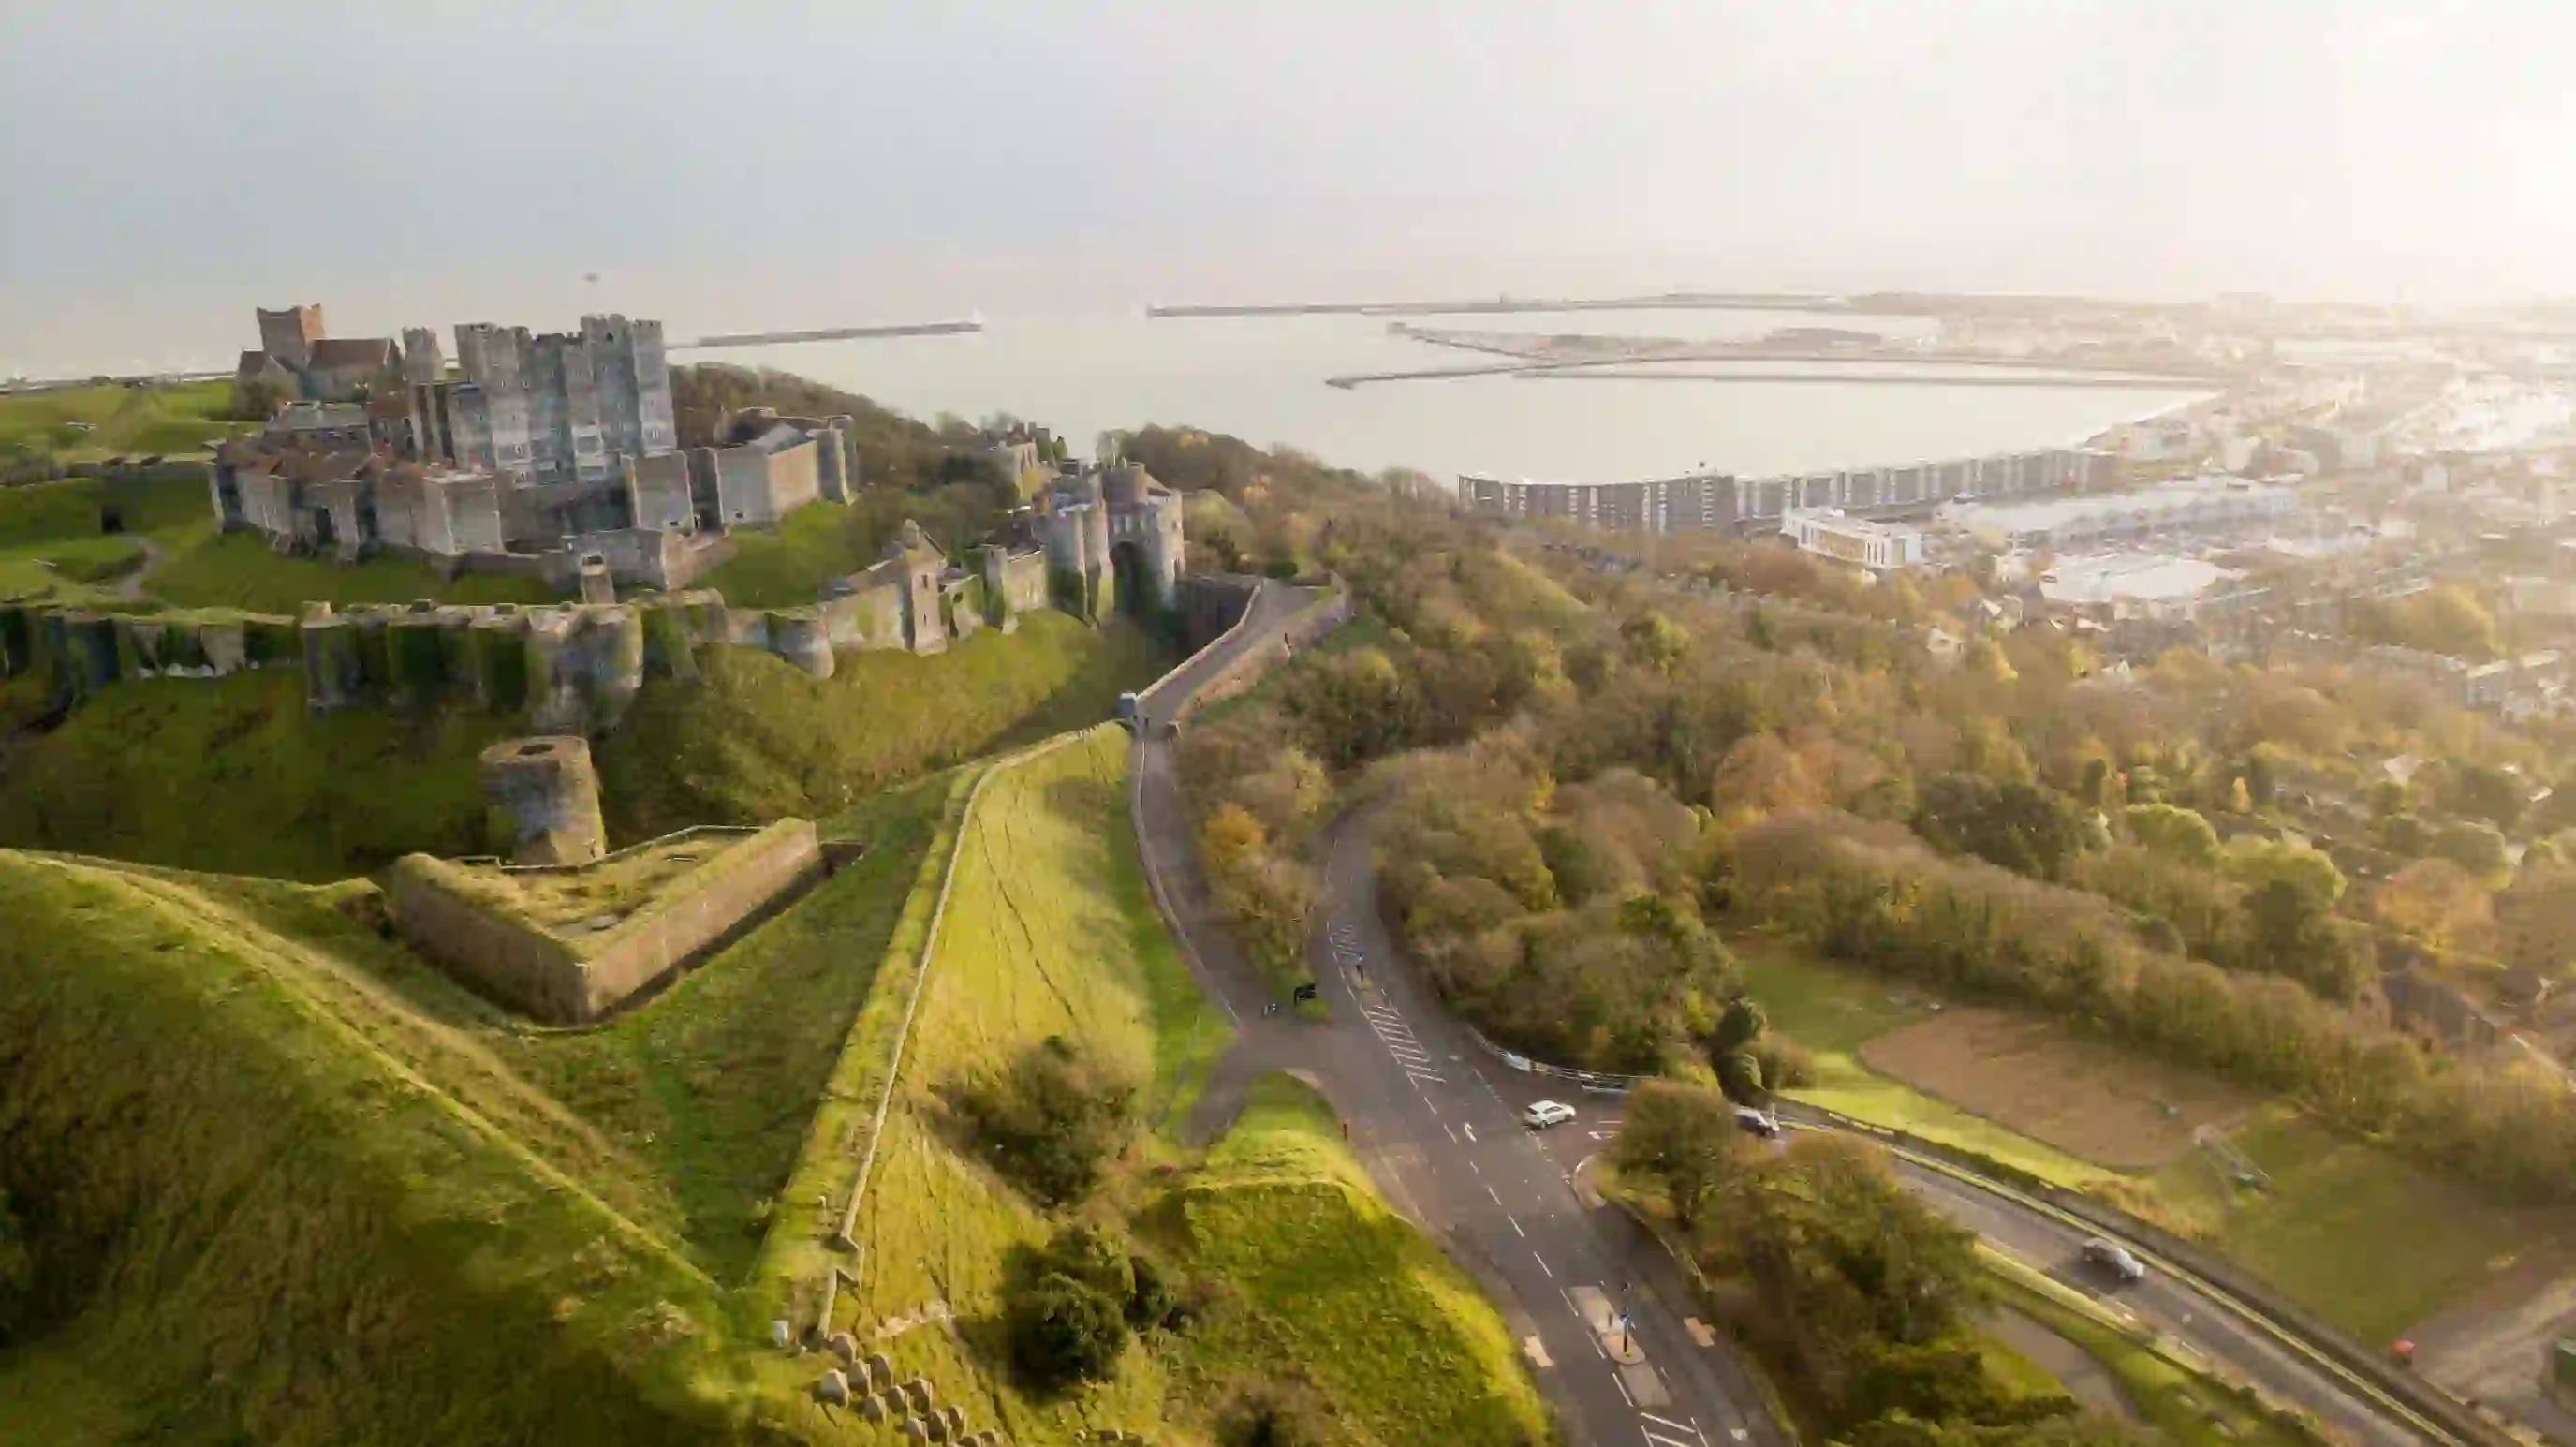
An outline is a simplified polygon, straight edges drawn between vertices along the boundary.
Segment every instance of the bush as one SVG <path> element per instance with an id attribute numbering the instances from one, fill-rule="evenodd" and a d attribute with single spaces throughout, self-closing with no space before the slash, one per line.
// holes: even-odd
<path id="1" fill-rule="evenodd" d="M 1091 1285 L 1059 1272 L 1048 1272 L 1013 1297 L 1009 1310 L 1008 1331 L 1013 1361 L 1031 1384 L 1042 1390 L 1060 1390 L 1076 1382 L 1100 1380 L 1110 1375 L 1127 1347 L 1130 1334 L 1119 1302 Z"/>
<path id="2" fill-rule="evenodd" d="M 1136 1087 L 1087 1057 L 1078 1045 L 1060 1036 L 1051 1036 L 1018 1057 L 1000 1080 L 972 1082 L 953 1094 L 956 1109 L 971 1131 L 976 1147 L 996 1170 L 1048 1206 L 1062 1205 L 1086 1195 L 1097 1182 L 1103 1165 L 1124 1148 L 1135 1127 Z"/>
<path id="3" fill-rule="evenodd" d="M 1335 1440 L 1329 1404 L 1306 1383 L 1275 1380 L 1263 1380 L 1240 1387 L 1219 1415 L 1217 1438 L 1222 1447 L 1321 1447 Z"/>

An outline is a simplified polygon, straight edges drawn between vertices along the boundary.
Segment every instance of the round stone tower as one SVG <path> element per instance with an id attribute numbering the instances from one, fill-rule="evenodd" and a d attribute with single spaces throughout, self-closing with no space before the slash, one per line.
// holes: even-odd
<path id="1" fill-rule="evenodd" d="M 586 740 L 578 736 L 545 736 L 505 740 L 490 747 L 480 757 L 481 776 L 492 805 L 507 821 L 514 864 L 570 864 L 599 859 L 607 848 L 596 773 Z"/>

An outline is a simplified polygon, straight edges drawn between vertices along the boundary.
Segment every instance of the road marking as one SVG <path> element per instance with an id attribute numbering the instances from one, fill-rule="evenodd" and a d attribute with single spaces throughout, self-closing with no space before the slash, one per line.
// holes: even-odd
<path id="1" fill-rule="evenodd" d="M 1425 1094 L 1419 1097 L 1436 1117 L 1439 1113 L 1437 1103 Z"/>
<path id="2" fill-rule="evenodd" d="M 1625 1383 L 1615 1371 L 1613 1377 L 1614 1383 L 1618 1388 L 1625 1404 L 1633 1409 L 1635 1404 L 1627 1389 Z"/>
<path id="3" fill-rule="evenodd" d="M 1690 1424 L 1675 1421 L 1641 1410 L 1639 1416 L 1650 1423 L 1676 1431 L 1692 1431 L 1696 1436 L 1696 1428 Z"/>
<path id="4" fill-rule="evenodd" d="M 1455 1131 L 1444 1121 L 1442 1127 L 1454 1144 L 1459 1140 Z"/>
<path id="5" fill-rule="evenodd" d="M 1502 1200 L 1497 1190 L 1489 1184 L 1488 1189 L 1489 1194 L 1499 1207 L 1503 1204 Z"/>
<path id="6" fill-rule="evenodd" d="M 1546 1350 L 1540 1335 L 1531 1335 L 1524 1340 L 1524 1351 L 1534 1367 L 1542 1369 L 1551 1368 L 1554 1364 Z"/>
<path id="7" fill-rule="evenodd" d="M 1471 1123 L 1461 1123 L 1468 1143 L 1475 1143 L 1477 1139 Z"/>
<path id="8" fill-rule="evenodd" d="M 1468 1162 L 1472 1173 L 1481 1174 L 1481 1167 L 1474 1159 L 1470 1158 Z"/>
<path id="9" fill-rule="evenodd" d="M 1515 1231 L 1522 1239 L 1526 1239 L 1526 1233 L 1512 1214 L 1507 1211 L 1507 1220 Z"/>
<path id="10" fill-rule="evenodd" d="M 1408 1077 L 1418 1083 L 1425 1080 L 1435 1083 L 1446 1083 L 1443 1077 L 1437 1074 L 1408 1068 L 1405 1072 Z"/>
<path id="11" fill-rule="evenodd" d="M 1543 1273 L 1553 1280 L 1553 1271 L 1548 1266 L 1543 1257 L 1538 1257 L 1534 1251 L 1534 1258 L 1540 1266 Z M 1563 1293 L 1561 1287 L 1560 1289 L 1561 1296 Z M 1569 1306 L 1571 1305 L 1569 1297 Z"/>
<path id="12" fill-rule="evenodd" d="M 1641 1430 L 1651 1444 L 1658 1444 L 1658 1447 L 1695 1447 L 1695 1444 L 1687 1440 L 1667 1437 L 1641 1425 Z"/>

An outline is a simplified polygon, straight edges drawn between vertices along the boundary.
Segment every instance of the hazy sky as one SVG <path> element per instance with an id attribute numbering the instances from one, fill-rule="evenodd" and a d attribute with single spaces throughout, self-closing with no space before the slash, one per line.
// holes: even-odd
<path id="1" fill-rule="evenodd" d="M 482 317 L 562 326 L 586 304 L 667 317 L 674 333 L 1211 299 L 1633 286 L 2068 289 L 2151 296 L 2253 288 L 2287 295 L 2449 297 L 2576 292 L 2576 4 L 2033 2 L 1423 4 L 1392 0 L 1122 4 L 445 4 L 0 1 L 0 373 L 222 360 L 249 338 L 251 305 L 320 298 L 345 335 Z"/>

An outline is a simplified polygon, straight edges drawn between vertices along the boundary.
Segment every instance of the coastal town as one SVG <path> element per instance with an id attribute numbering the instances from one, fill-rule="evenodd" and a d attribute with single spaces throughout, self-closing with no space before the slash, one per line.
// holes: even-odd
<path id="1" fill-rule="evenodd" d="M 2074 629 L 2118 656 L 2142 661 L 2176 645 L 2252 662 L 2335 659 L 2424 680 L 2461 705 L 2523 716 L 2567 707 L 2576 618 L 2576 404 L 2566 336 L 2545 319 L 2276 305 L 2266 298 L 2238 297 L 2192 308 L 2035 303 L 2000 317 L 1963 306 L 1939 331 L 1939 356 L 2045 369 L 2109 358 L 2225 379 L 2221 389 L 2066 447 L 1764 478 L 1708 472 L 1633 481 L 1549 482 L 1460 474 L 1460 504 L 1477 515 L 1648 537 L 1767 536 L 1872 577 L 1971 568 L 1989 584 L 1991 626 Z M 2411 603 L 2446 587 L 2472 593 L 2495 624 L 2446 639 L 2402 625 Z M 1863 332 L 1843 337 L 1843 356 L 1888 359 L 1910 354 Z M 1554 338 L 1547 356 L 1560 362 L 1579 339 Z"/>

